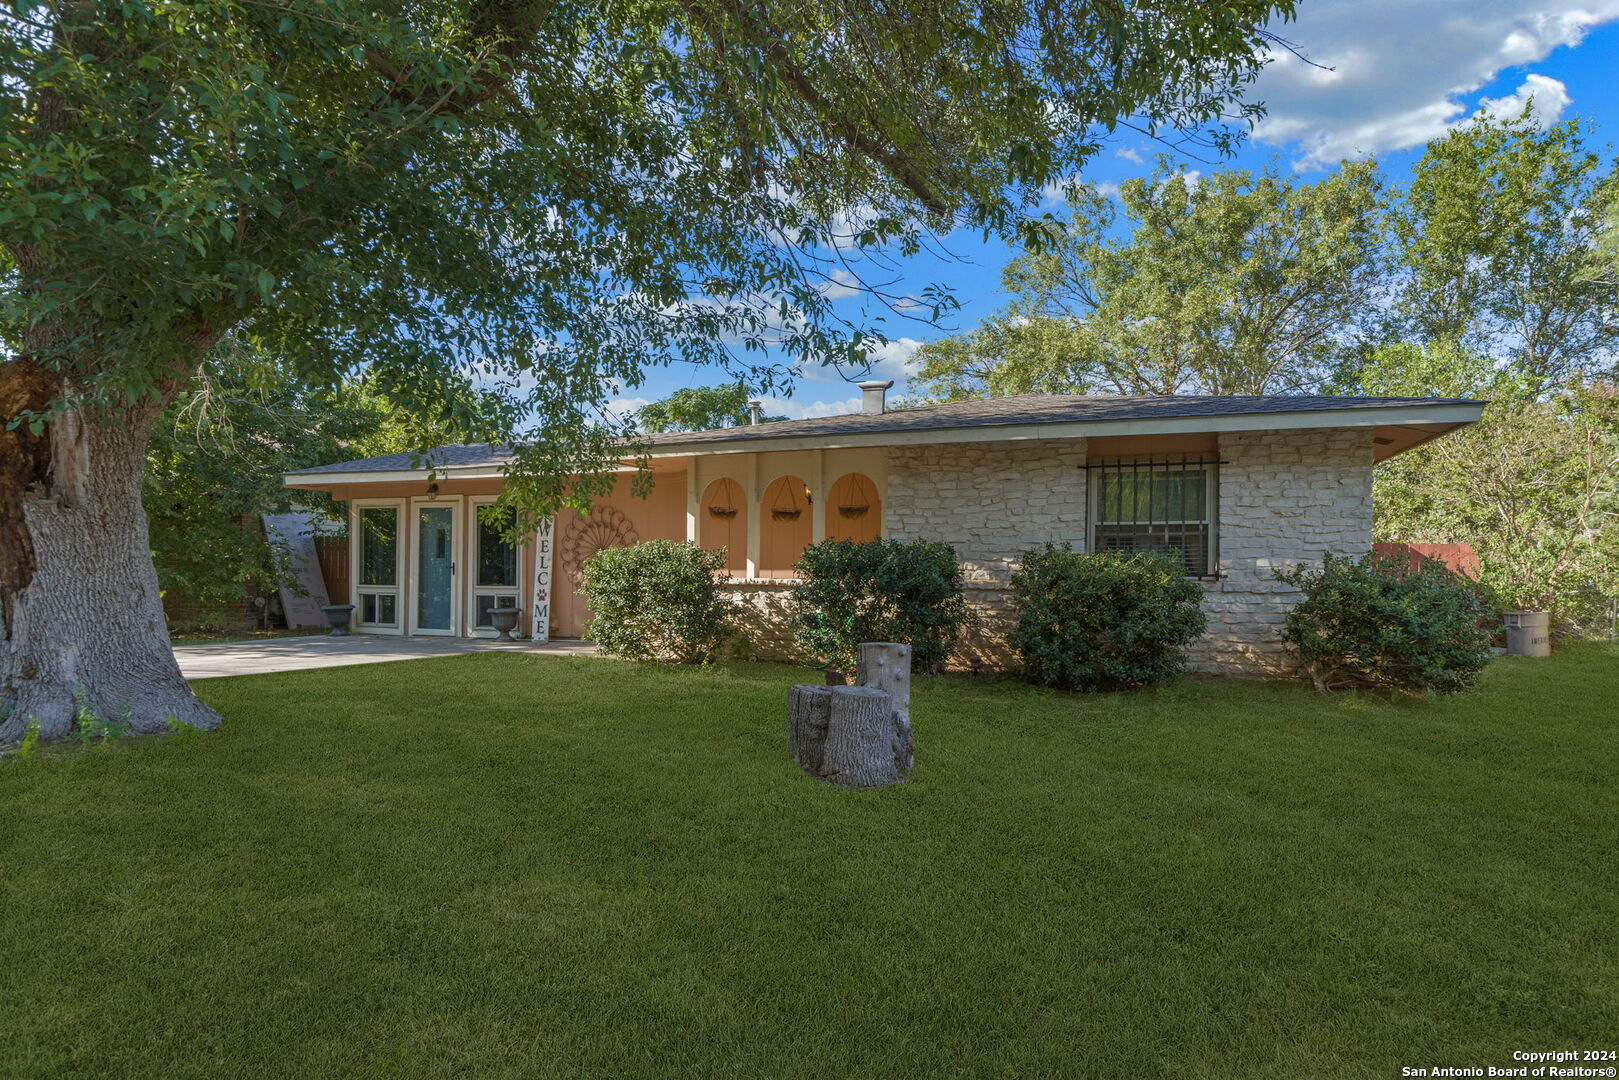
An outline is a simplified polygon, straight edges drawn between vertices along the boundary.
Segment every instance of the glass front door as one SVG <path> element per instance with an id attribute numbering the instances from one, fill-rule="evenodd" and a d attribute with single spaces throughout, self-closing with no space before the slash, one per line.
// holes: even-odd
<path id="1" fill-rule="evenodd" d="M 417 595 L 415 628 L 418 632 L 450 634 L 454 632 L 454 560 L 455 546 L 454 529 L 455 507 L 447 506 L 418 506 Z"/>

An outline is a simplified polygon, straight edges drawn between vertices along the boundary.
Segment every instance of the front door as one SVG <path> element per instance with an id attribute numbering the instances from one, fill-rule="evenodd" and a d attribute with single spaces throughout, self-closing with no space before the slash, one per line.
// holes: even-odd
<path id="1" fill-rule="evenodd" d="M 456 506 L 452 504 L 440 505 L 419 505 L 415 507 L 416 523 L 416 552 L 413 633 L 449 635 L 456 633 L 459 610 L 456 582 Z"/>

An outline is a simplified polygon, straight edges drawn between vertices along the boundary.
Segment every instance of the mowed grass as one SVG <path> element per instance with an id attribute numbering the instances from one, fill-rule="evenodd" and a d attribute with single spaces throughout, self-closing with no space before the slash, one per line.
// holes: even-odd
<path id="1" fill-rule="evenodd" d="M 0 1071 L 26 1077 L 1391 1077 L 1403 1066 L 1511 1064 L 1511 1051 L 1613 1046 L 1619 1026 L 1619 650 L 1584 646 L 1545 661 L 1499 661 L 1471 695 L 1431 700 L 1315 696 L 1298 686 L 1191 679 L 1157 692 L 1083 697 L 970 678 L 919 679 L 914 706 L 918 768 L 909 784 L 861 793 L 812 782 L 785 757 L 784 692 L 803 672 L 760 664 L 693 670 L 494 653 L 198 683 L 199 692 L 228 718 L 220 733 L 129 740 L 104 752 L 61 749 L 0 763 L 4 856 L 0 885 Z"/>

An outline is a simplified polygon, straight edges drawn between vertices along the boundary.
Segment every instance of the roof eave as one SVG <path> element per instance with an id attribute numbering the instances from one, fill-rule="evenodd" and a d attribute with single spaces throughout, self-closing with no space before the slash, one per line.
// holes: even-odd
<path id="1" fill-rule="evenodd" d="M 1487 402 L 1464 402 L 1173 417 L 953 426 L 912 430 L 880 429 L 871 431 L 812 435 L 755 436 L 714 440 L 658 442 L 650 447 L 651 458 L 662 458 L 822 449 L 1083 438 L 1087 437 L 1372 427 L 1388 424 L 1423 424 L 1459 426 L 1478 421 Z M 338 485 L 504 478 L 505 465 L 483 465 L 404 470 L 297 472 L 283 474 L 285 487 L 320 489 Z M 618 471 L 633 471 L 633 466 L 622 466 Z"/>
<path id="2" fill-rule="evenodd" d="M 1080 438 L 1097 436 L 1178 434 L 1330 428 L 1373 427 L 1391 423 L 1460 425 L 1477 422 L 1487 402 L 1449 402 L 1441 404 L 1401 405 L 1337 409 L 1152 418 L 1019 423 L 794 436 L 758 436 L 689 442 L 660 442 L 651 447 L 653 458 L 737 453 L 958 443 Z"/>

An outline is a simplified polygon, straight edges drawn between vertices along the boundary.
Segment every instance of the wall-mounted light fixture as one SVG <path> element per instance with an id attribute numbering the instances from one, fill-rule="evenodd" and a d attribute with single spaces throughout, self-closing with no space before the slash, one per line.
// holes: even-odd
<path id="1" fill-rule="evenodd" d="M 435 482 L 429 484 L 427 488 L 427 494 L 430 498 L 437 496 L 439 489 L 439 485 Z"/>

